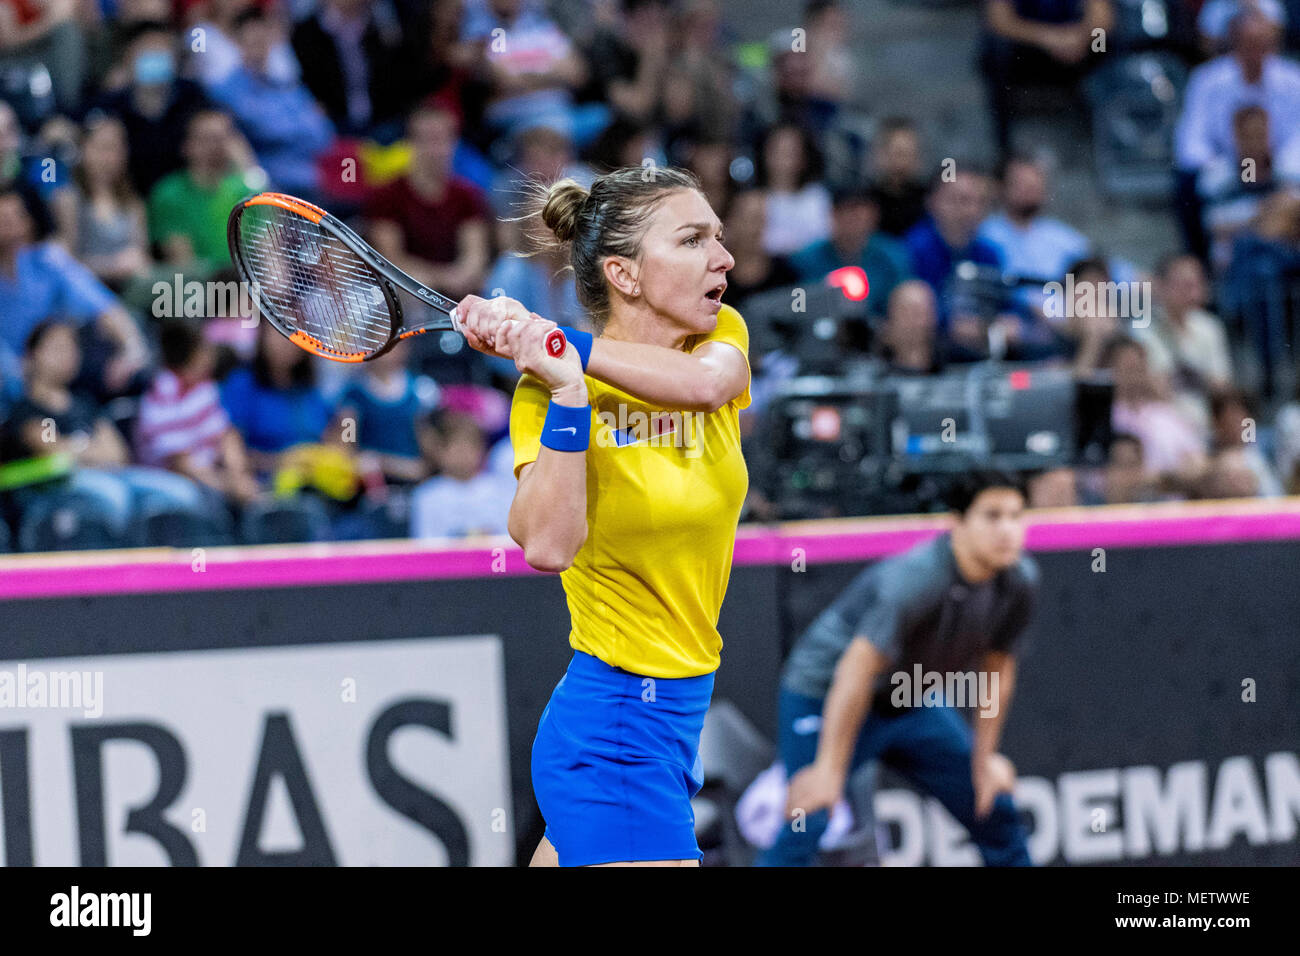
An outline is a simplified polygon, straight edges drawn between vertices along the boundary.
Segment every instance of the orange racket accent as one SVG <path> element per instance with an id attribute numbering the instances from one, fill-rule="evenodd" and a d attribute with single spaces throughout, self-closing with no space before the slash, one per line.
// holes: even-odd
<path id="1" fill-rule="evenodd" d="M 284 194 L 274 193 L 262 193 L 246 201 L 245 205 L 273 205 L 302 216 L 314 223 L 319 223 L 326 214 L 324 210 L 311 204 Z"/>
<path id="2" fill-rule="evenodd" d="M 417 328 L 415 329 L 405 331 L 399 334 L 397 338 L 400 340 L 416 335 L 423 334 L 430 330 L 423 328 Z"/>
<path id="3" fill-rule="evenodd" d="M 303 199 L 286 194 L 275 192 L 265 194 L 286 200 L 311 210 L 323 217 L 328 215 L 327 211 L 320 207 Z"/>
<path id="4" fill-rule="evenodd" d="M 347 353 L 333 349 L 301 330 L 297 330 L 289 336 L 290 340 L 303 349 L 328 359 L 345 362 L 362 362 L 368 353 Z"/>

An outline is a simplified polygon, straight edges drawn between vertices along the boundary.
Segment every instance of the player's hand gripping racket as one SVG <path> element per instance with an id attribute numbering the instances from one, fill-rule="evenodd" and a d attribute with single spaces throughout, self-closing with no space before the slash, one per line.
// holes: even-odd
<path id="1" fill-rule="evenodd" d="M 332 360 L 346 362 L 367 361 L 386 352 L 403 339 L 432 330 L 462 330 L 456 314 L 456 302 L 415 280 L 375 251 L 344 223 L 317 206 L 286 194 L 266 192 L 245 199 L 235 206 L 228 219 L 227 236 L 231 257 L 242 280 L 247 284 L 263 315 L 276 329 L 305 350 Z M 406 326 L 398 289 L 411 294 L 435 310 L 437 318 L 415 327 Z M 568 346 L 564 333 L 556 328 L 544 340 L 549 355 L 562 356 Z"/>

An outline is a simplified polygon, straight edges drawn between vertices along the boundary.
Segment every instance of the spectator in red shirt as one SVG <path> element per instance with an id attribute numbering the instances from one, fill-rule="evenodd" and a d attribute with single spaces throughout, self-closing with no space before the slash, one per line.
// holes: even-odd
<path id="1" fill-rule="evenodd" d="M 454 114 L 441 106 L 425 106 L 412 113 L 407 129 L 413 152 L 411 168 L 405 175 L 374 192 L 366 208 L 371 242 L 380 253 L 419 280 L 454 299 L 480 291 L 490 263 L 489 223 L 491 214 L 485 197 L 477 187 L 452 173 L 452 160 L 459 128 Z"/>

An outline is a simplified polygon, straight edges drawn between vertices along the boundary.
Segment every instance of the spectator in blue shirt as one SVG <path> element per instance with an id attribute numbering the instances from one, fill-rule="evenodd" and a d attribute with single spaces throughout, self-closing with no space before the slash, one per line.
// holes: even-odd
<path id="1" fill-rule="evenodd" d="M 315 371 L 310 355 L 276 332 L 265 322 L 260 325 L 257 350 L 252 364 L 235 369 L 221 386 L 221 399 L 233 425 L 242 435 L 249 450 L 250 463 L 260 473 L 273 473 L 278 466 L 281 453 L 299 444 L 321 442 L 332 418 L 334 411 L 315 384 Z"/>
<path id="2" fill-rule="evenodd" d="M 427 474 L 416 432 L 416 423 L 437 406 L 439 393 L 438 385 L 429 377 L 413 375 L 406 366 L 408 350 L 397 348 L 365 364 L 361 375 L 345 386 L 337 402 L 337 420 L 343 442 L 356 448 L 362 453 L 376 456 L 378 466 L 389 483 L 407 484 L 422 480 Z"/>
<path id="3" fill-rule="evenodd" d="M 1047 171 L 1042 163 L 1025 154 L 1015 154 L 1002 167 L 1001 178 L 1002 209 L 988 217 L 980 226 L 976 236 L 997 246 L 1006 274 L 1015 277 L 1054 281 L 1064 274 L 1069 265 L 1089 254 L 1091 243 L 1083 233 L 1064 222 L 1043 214 L 1050 197 Z"/>
<path id="4" fill-rule="evenodd" d="M 791 263 L 802 280 L 820 280 L 834 270 L 847 266 L 858 266 L 866 273 L 869 283 L 868 311 L 875 315 L 883 316 L 890 296 L 897 285 L 912 275 L 908 249 L 899 242 L 878 231 L 880 208 L 874 196 L 865 188 L 850 186 L 837 189 L 833 197 L 831 235 L 800 250 L 791 257 Z"/>
<path id="5" fill-rule="evenodd" d="M 57 317 L 84 325 L 95 322 L 100 333 L 115 346 L 115 351 L 95 376 L 106 395 L 121 394 L 144 367 L 150 355 L 138 326 L 107 288 L 85 266 L 75 260 L 60 246 L 52 242 L 32 243 L 33 224 L 22 195 L 13 189 L 0 192 L 0 361 L 9 373 L 0 377 L 11 380 L 28 335 L 43 321 Z"/>
<path id="6" fill-rule="evenodd" d="M 302 82 L 296 79 L 276 78 L 269 70 L 271 51 L 277 48 L 279 27 L 258 7 L 249 7 L 235 18 L 235 36 L 240 48 L 242 63 L 232 73 L 209 89 L 211 98 L 228 109 L 251 145 L 274 188 L 310 199 L 318 197 L 319 183 L 317 159 L 334 141 L 334 126 Z"/>
<path id="7" fill-rule="evenodd" d="M 1047 172 L 1041 163 L 1026 155 L 1014 155 L 1004 164 L 1001 177 L 1003 209 L 984 221 L 977 233 L 978 238 L 991 242 L 998 250 L 1006 277 L 1021 280 L 1008 302 L 1024 320 L 1022 327 L 1017 327 L 1010 333 L 1014 343 L 1028 346 L 1031 341 L 1051 352 L 1061 344 L 1044 315 L 1047 283 L 1059 281 L 1071 265 L 1091 254 L 1091 243 L 1087 237 L 1066 223 L 1043 214 L 1049 195 Z"/>
<path id="8" fill-rule="evenodd" d="M 984 332 L 980 321 L 953 284 L 957 264 L 968 262 L 1000 275 L 1001 257 L 995 245 L 977 236 L 977 231 L 988 210 L 990 191 L 989 177 L 980 170 L 959 163 L 941 168 L 932 182 L 927 202 L 927 216 L 906 234 L 904 242 L 911 255 L 913 273 L 932 287 L 939 302 L 939 332 L 958 343 L 978 346 Z"/>

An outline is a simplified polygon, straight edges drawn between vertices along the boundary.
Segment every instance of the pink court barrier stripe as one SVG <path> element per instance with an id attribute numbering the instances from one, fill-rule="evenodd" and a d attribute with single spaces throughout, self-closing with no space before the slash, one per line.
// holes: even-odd
<path id="1" fill-rule="evenodd" d="M 118 594 L 248 589 L 538 574 L 524 562 L 522 551 L 506 537 L 437 546 L 427 542 L 378 542 L 207 549 L 201 558 L 185 548 L 0 557 L 0 600 Z M 1026 543 L 1032 552 L 1300 540 L 1300 498 L 1257 502 L 1130 506 L 1039 512 L 1032 516 Z M 736 566 L 789 565 L 799 548 L 808 564 L 871 560 L 898 552 L 941 531 L 948 522 L 941 516 L 797 522 L 768 527 L 746 525 L 738 530 L 734 556 Z"/>

